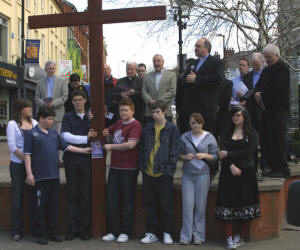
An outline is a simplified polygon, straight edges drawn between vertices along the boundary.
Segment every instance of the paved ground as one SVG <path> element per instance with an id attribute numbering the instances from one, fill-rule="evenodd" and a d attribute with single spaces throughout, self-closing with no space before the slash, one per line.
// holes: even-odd
<path id="1" fill-rule="evenodd" d="M 224 243 L 221 241 L 209 241 L 201 246 L 192 246 L 194 245 L 183 246 L 177 243 L 171 246 L 163 245 L 161 242 L 147 245 L 141 245 L 137 239 L 130 240 L 128 243 L 121 244 L 117 243 L 107 243 L 100 240 L 92 239 L 90 241 L 84 242 L 78 239 L 69 242 L 65 241 L 61 243 L 50 242 L 48 246 L 43 246 L 33 243 L 33 238 L 26 236 L 21 242 L 15 242 L 10 239 L 9 233 L 4 232 L 0 232 L 0 250 L 41 250 L 39 249 L 52 250 L 56 249 L 65 250 L 119 250 L 154 249 L 160 250 L 163 249 L 181 250 L 186 249 L 200 249 L 215 250 L 224 249 Z M 246 243 L 238 249 L 251 250 L 300 250 L 300 227 L 293 227 L 284 223 L 280 238 Z"/>
<path id="2" fill-rule="evenodd" d="M 10 249 L 19 250 L 34 250 L 47 249 L 52 250 L 56 249 L 65 250 L 90 250 L 94 249 L 113 250 L 113 249 L 117 250 L 121 249 L 128 250 L 132 250 L 144 248 L 145 249 L 201 249 L 199 248 L 213 250 L 224 249 L 224 242 L 220 241 L 209 241 L 202 246 L 182 246 L 177 243 L 171 246 L 166 246 L 161 243 L 157 243 L 149 245 L 141 245 L 138 239 L 134 239 L 125 244 L 111 243 L 105 243 L 100 240 L 92 239 L 86 242 L 77 239 L 73 241 L 69 242 L 58 243 L 50 242 L 50 244 L 46 246 L 41 246 L 33 243 L 33 239 L 29 235 L 25 235 L 24 239 L 19 242 L 12 241 L 8 232 L 0 232 L 0 250 L 12 250 Z M 300 250 L 300 227 L 294 227 L 287 224 L 284 220 L 280 238 L 253 242 L 250 242 L 240 247 L 240 249 L 251 250 Z M 9 158 L 9 153 L 6 142 L 0 142 L 0 183 L 10 183 L 9 170 L 8 172 Z M 63 170 L 61 168 L 61 183 L 65 182 Z M 179 170 L 176 174 L 177 179 L 180 179 L 181 171 Z M 300 169 L 298 165 L 296 170 Z"/>

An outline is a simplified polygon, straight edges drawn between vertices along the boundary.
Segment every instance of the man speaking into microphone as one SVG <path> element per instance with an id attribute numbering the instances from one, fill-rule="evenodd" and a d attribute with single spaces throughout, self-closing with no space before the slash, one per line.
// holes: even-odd
<path id="1" fill-rule="evenodd" d="M 218 85 L 222 83 L 224 78 L 224 63 L 218 58 L 210 55 L 211 49 L 211 43 L 205 38 L 200 38 L 195 45 L 195 55 L 199 58 L 194 63 L 189 65 L 185 74 L 183 88 L 184 88 L 182 102 L 182 115 L 181 132 L 189 131 L 189 116 L 193 113 L 201 113 L 205 121 L 204 129 L 216 135 L 217 98 L 218 90 Z"/>

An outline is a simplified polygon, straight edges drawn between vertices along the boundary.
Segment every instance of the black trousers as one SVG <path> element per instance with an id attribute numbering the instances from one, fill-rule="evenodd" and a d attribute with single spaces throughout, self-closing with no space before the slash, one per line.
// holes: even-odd
<path id="1" fill-rule="evenodd" d="M 24 217 L 23 204 L 24 184 L 26 175 L 25 168 L 24 164 L 20 163 L 16 163 L 11 161 L 9 166 L 10 170 L 10 174 L 12 185 L 12 201 L 11 214 L 12 232 L 12 236 L 17 235 L 23 235 L 23 221 Z"/>
<path id="2" fill-rule="evenodd" d="M 289 113 L 288 110 L 270 111 L 270 110 L 263 113 L 263 132 L 265 136 L 265 150 L 267 161 L 273 171 L 280 172 L 286 174 L 290 173 L 289 172 L 287 161 L 287 154 L 288 150 L 287 139 L 287 127 L 288 117 Z"/>
<path id="3" fill-rule="evenodd" d="M 89 163 L 83 164 L 71 164 L 65 163 L 65 172 L 67 184 L 68 211 L 68 224 L 69 232 L 80 233 L 87 233 L 89 232 L 91 213 L 91 166 Z"/>
<path id="4" fill-rule="evenodd" d="M 142 189 L 143 193 L 143 203 L 144 209 L 146 213 L 147 219 L 147 231 L 156 235 L 159 235 L 160 232 L 159 227 L 159 206 L 162 211 L 162 220 L 163 224 L 162 231 L 170 234 L 172 233 L 174 212 L 173 211 L 173 177 L 160 176 L 156 178 L 148 175 L 145 172 L 143 175 L 143 185 Z"/>
<path id="5" fill-rule="evenodd" d="M 59 190 L 60 186 L 59 179 L 48 179 L 46 180 L 35 181 L 35 186 L 30 188 L 31 203 L 31 209 L 33 209 L 33 231 L 34 229 L 33 235 L 37 237 L 42 236 L 42 237 L 46 236 L 47 232 L 53 233 L 58 227 L 59 200 Z"/>
<path id="6" fill-rule="evenodd" d="M 119 234 L 124 233 L 130 235 L 133 223 L 134 215 L 134 204 L 136 188 L 138 171 L 136 170 L 129 170 L 115 169 L 111 168 L 108 175 L 107 190 L 107 211 L 108 233 L 112 233 L 114 236 L 118 236 Z"/>
<path id="7" fill-rule="evenodd" d="M 253 122 L 253 126 L 256 131 L 258 132 L 259 138 L 259 142 L 261 154 L 260 165 L 261 170 L 262 170 L 267 167 L 269 167 L 266 154 L 266 141 L 265 136 L 266 136 L 264 131 L 263 124 L 262 122 Z M 255 161 L 256 164 L 254 165 L 258 166 L 258 148 L 256 148 L 254 157 Z"/>

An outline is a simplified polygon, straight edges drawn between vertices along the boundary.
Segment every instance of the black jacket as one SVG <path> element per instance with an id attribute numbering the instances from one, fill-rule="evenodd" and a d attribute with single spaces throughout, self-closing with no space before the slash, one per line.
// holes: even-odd
<path id="1" fill-rule="evenodd" d="M 68 98 L 64 105 L 65 107 L 65 113 L 68 113 L 74 111 L 74 106 L 72 102 L 72 92 L 75 91 L 73 90 L 69 82 L 68 87 L 69 91 L 68 94 Z M 85 105 L 85 111 L 88 112 L 90 107 L 90 103 L 88 93 L 86 89 L 83 85 L 80 85 L 78 89 L 79 89 L 85 92 L 87 99 L 87 101 Z"/>
<path id="2" fill-rule="evenodd" d="M 130 89 L 134 89 L 135 92 L 134 95 L 131 95 L 130 98 L 134 104 L 135 108 L 135 113 L 134 117 L 143 125 L 144 119 L 145 104 L 141 95 L 143 80 L 142 82 L 142 78 L 136 77 L 130 80 L 127 76 L 122 78 L 118 79 L 116 86 L 113 91 L 113 95 L 115 99 L 120 100 L 121 98 L 121 93 Z"/>
<path id="3" fill-rule="evenodd" d="M 255 92 L 262 92 L 262 98 L 266 109 L 274 111 L 279 110 L 288 110 L 290 103 L 290 73 L 289 69 L 287 65 L 281 61 L 278 61 L 277 63 L 271 66 L 265 67 L 262 72 L 259 80 L 255 88 Z"/>
<path id="4" fill-rule="evenodd" d="M 217 131 L 219 135 L 221 131 L 221 130 L 228 126 L 230 120 L 229 113 L 229 104 L 231 99 L 232 93 L 233 82 L 231 80 L 225 79 L 224 80 L 219 86 L 218 91 L 218 104 L 217 123 Z"/>
<path id="5" fill-rule="evenodd" d="M 218 87 L 222 82 L 224 78 L 224 64 L 219 58 L 209 55 L 206 60 L 200 68 L 196 73 L 196 83 L 184 83 L 185 91 L 184 89 L 183 108 L 183 112 L 187 119 L 190 114 L 196 112 L 200 112 L 203 116 L 205 121 L 209 120 L 213 120 L 215 123 L 216 117 L 217 106 L 218 100 Z M 186 72 L 187 74 L 191 72 Z"/>

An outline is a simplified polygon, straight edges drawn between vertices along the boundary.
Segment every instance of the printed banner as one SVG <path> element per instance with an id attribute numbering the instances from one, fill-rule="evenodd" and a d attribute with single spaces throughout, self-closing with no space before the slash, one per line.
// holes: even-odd
<path id="1" fill-rule="evenodd" d="M 26 41 L 26 52 L 25 63 L 39 63 L 39 56 L 40 44 L 40 40 L 36 40 L 28 39 Z"/>
<path id="2" fill-rule="evenodd" d="M 59 75 L 61 78 L 65 78 L 68 82 L 69 80 L 69 78 L 72 73 L 72 60 L 60 60 L 59 63 Z"/>

